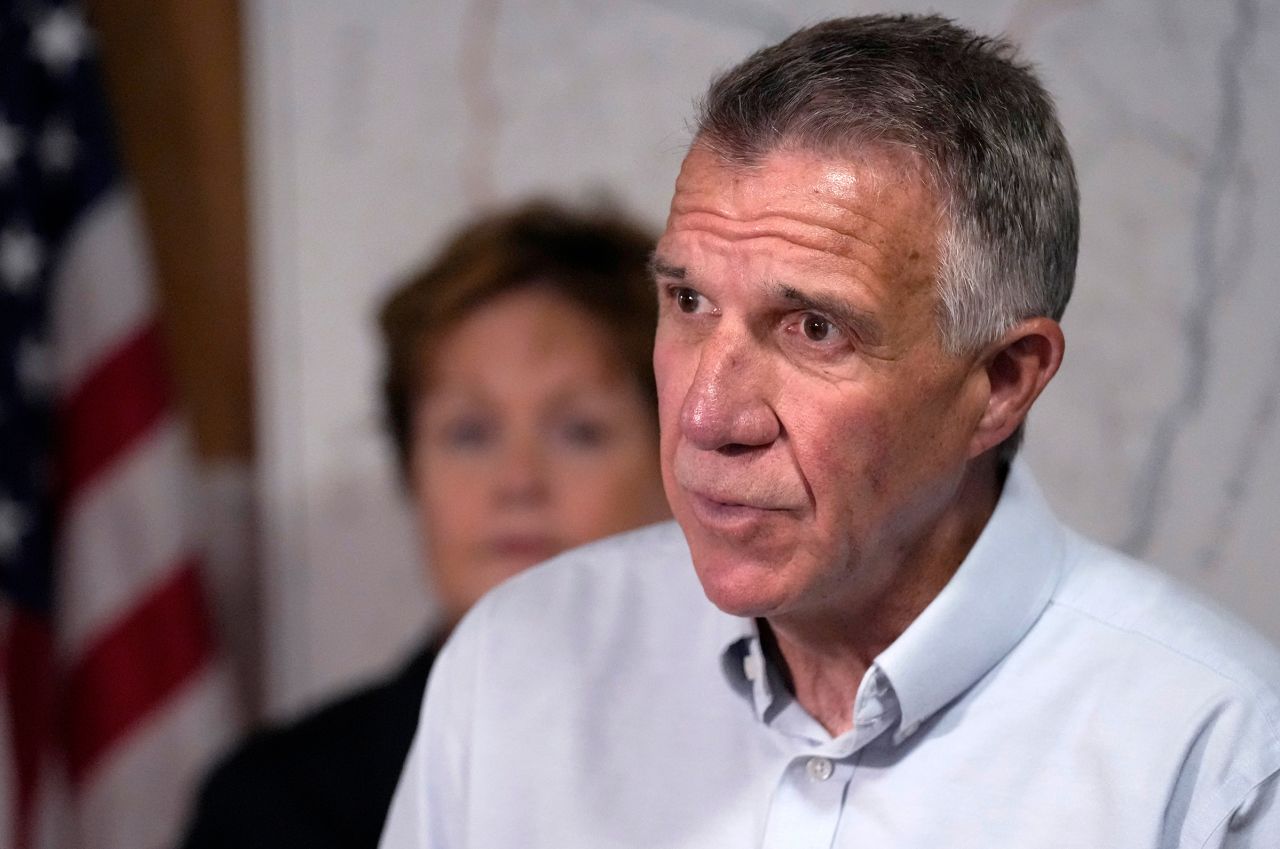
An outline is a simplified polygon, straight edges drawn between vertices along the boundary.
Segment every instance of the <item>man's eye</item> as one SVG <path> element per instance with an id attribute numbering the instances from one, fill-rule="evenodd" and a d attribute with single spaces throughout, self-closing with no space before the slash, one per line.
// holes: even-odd
<path id="1" fill-rule="evenodd" d="M 697 311 L 701 303 L 701 296 L 694 290 L 687 288 L 681 287 L 674 290 L 674 294 L 677 305 L 682 312 L 689 313 L 693 313 Z"/>
<path id="2" fill-rule="evenodd" d="M 801 329 L 807 339 L 816 342 L 827 342 L 838 336 L 838 330 L 828 319 L 816 314 L 810 313 L 804 315 L 801 320 Z"/>

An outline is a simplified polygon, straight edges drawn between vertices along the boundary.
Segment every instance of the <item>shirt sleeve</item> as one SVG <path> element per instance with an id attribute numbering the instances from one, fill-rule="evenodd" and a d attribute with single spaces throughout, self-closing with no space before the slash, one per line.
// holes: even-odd
<path id="1" fill-rule="evenodd" d="M 477 624 L 473 615 L 462 622 L 440 654 L 430 674 L 416 733 L 392 801 L 379 844 L 380 849 L 462 849 L 466 846 L 465 823 L 469 808 L 467 779 L 473 715 L 472 702 L 478 670 L 474 634 Z"/>
<path id="2" fill-rule="evenodd" d="M 420 724 L 407 757 L 404 770 L 397 785 L 379 843 L 380 849 L 408 849 L 412 847 L 425 847 L 429 845 L 416 800 L 420 797 L 426 780 L 423 774 L 423 766 L 419 743 L 422 731 Z"/>
<path id="3" fill-rule="evenodd" d="M 1218 827 L 1204 844 L 1203 849 L 1272 849 L 1280 839 L 1280 773 L 1274 773 L 1250 792 L 1247 799 Z"/>
<path id="4" fill-rule="evenodd" d="M 1274 774 L 1253 789 L 1241 805 L 1215 829 L 1202 849 L 1272 849 L 1280 843 L 1280 774 Z"/>

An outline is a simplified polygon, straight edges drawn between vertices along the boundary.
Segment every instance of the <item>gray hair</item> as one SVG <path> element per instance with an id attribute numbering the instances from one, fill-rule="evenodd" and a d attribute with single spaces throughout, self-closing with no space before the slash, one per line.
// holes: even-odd
<path id="1" fill-rule="evenodd" d="M 714 80 L 701 103 L 694 142 L 743 167 L 757 164 L 770 152 L 789 147 L 836 155 L 875 145 L 905 148 L 921 162 L 943 209 L 939 277 L 939 327 L 945 349 L 954 354 L 976 351 L 1025 318 L 1043 315 L 1060 320 L 1072 291 L 1079 233 L 1078 192 L 1071 156 L 1049 95 L 1009 42 L 972 33 L 939 16 L 870 16 L 833 19 L 798 31 L 776 45 L 762 49 Z M 996 452 L 1002 462 L 1010 461 L 1022 442 L 1021 425 Z"/>
<path id="2" fill-rule="evenodd" d="M 945 347 L 952 353 L 971 352 L 995 339 L 1023 318 L 1040 315 L 1060 319 L 1072 291 L 1078 238 L 1078 195 L 1071 158 L 1050 98 L 1027 65 L 1019 62 L 1009 42 L 974 34 L 939 16 L 869 16 L 830 20 L 799 31 L 778 44 L 759 51 L 714 80 L 701 104 L 694 140 L 729 162 L 751 166 L 779 148 L 793 147 L 838 155 L 860 147 L 883 145 L 906 148 L 924 163 L 944 212 L 939 275 L 940 327 Z"/>

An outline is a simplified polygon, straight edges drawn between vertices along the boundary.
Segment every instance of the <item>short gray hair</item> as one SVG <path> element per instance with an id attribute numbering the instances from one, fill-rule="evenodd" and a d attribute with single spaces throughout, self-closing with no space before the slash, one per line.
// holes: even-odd
<path id="1" fill-rule="evenodd" d="M 1007 41 L 976 35 L 939 16 L 871 16 L 830 20 L 799 31 L 776 45 L 761 50 L 714 80 L 701 104 L 694 140 L 729 162 L 751 166 L 779 148 L 792 147 L 837 155 L 876 144 L 906 148 L 925 165 L 944 212 L 939 275 L 940 328 L 945 347 L 954 354 L 974 350 L 995 339 L 1023 318 L 1042 315 L 1060 319 L 1072 291 L 1079 231 L 1077 187 L 1071 158 L 1049 94 Z"/>

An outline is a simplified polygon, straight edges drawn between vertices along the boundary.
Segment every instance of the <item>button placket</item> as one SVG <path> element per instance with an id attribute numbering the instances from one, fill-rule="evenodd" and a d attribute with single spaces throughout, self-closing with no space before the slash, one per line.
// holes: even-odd
<path id="1" fill-rule="evenodd" d="M 793 849 L 797 847 L 831 847 L 840 823 L 847 786 L 852 776 L 849 763 L 821 754 L 824 749 L 815 746 L 806 752 L 799 752 L 789 762 L 772 797 L 761 849 Z"/>

